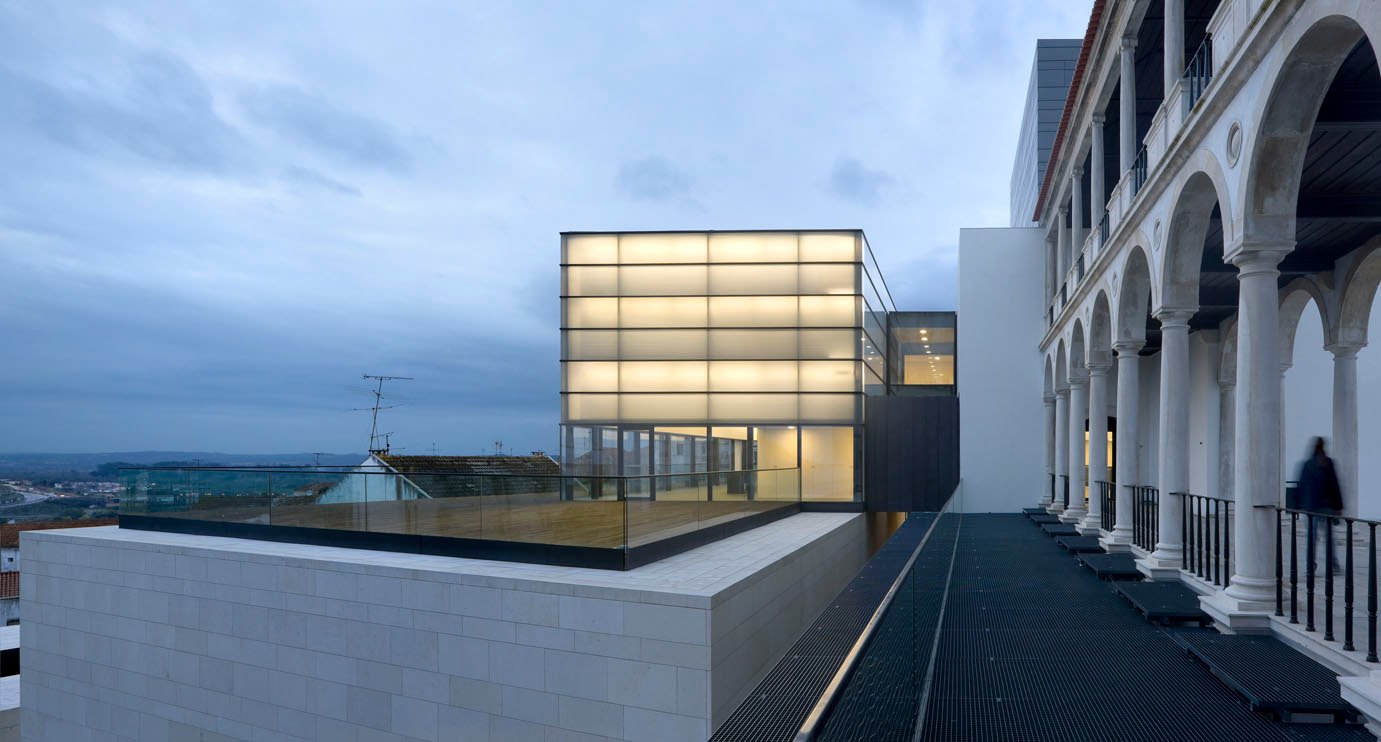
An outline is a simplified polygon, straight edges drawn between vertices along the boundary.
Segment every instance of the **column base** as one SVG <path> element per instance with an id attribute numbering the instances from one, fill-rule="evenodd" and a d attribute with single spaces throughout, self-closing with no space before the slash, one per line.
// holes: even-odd
<path id="1" fill-rule="evenodd" d="M 1112 553 L 1121 553 L 1130 552 L 1132 545 L 1133 533 L 1130 528 L 1115 527 L 1111 533 L 1103 537 L 1100 542 L 1105 551 Z"/>
<path id="2" fill-rule="evenodd" d="M 1082 535 L 1100 535 L 1102 519 L 1100 514 L 1087 513 L 1077 526 Z"/>
<path id="3" fill-rule="evenodd" d="M 1063 511 L 1063 507 L 1051 501 L 1046 507 L 1047 513 L 1054 515 L 1059 515 Z"/>
<path id="4" fill-rule="evenodd" d="M 1061 522 L 1068 524 L 1078 525 L 1083 519 L 1086 514 L 1085 509 L 1072 507 L 1066 509 L 1059 515 Z"/>
<path id="5" fill-rule="evenodd" d="M 1374 670 L 1371 674 L 1353 677 L 1340 676 L 1341 695 L 1344 700 L 1353 706 L 1365 716 L 1367 730 L 1381 737 L 1381 674 Z"/>
<path id="6" fill-rule="evenodd" d="M 1172 559 L 1167 559 L 1162 556 L 1160 550 L 1157 551 L 1141 559 L 1136 560 L 1136 565 L 1138 569 L 1148 580 L 1159 581 L 1178 580 L 1183 560 L 1177 555 Z"/>
<path id="7" fill-rule="evenodd" d="M 1228 633 L 1270 633 L 1271 617 L 1275 611 L 1274 581 L 1249 578 L 1233 575 L 1231 587 L 1221 591 L 1216 591 L 1200 598 L 1200 606 L 1222 631 Z"/>

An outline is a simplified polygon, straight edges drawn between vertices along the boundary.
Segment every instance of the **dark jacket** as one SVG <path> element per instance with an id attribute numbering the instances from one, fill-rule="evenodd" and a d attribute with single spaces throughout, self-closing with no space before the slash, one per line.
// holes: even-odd
<path id="1" fill-rule="evenodd" d="M 1339 481 L 1331 458 L 1325 457 L 1321 460 L 1317 457 L 1310 456 L 1301 467 L 1298 482 L 1298 507 L 1303 510 L 1326 513 L 1340 513 L 1343 505 Z"/>

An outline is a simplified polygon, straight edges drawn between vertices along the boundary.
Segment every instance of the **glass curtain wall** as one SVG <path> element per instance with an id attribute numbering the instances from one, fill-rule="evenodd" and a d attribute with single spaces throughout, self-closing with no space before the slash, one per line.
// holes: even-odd
<path id="1" fill-rule="evenodd" d="M 889 318 L 889 383 L 893 394 L 955 394 L 955 361 L 957 352 L 956 331 L 956 314 L 952 312 L 894 312 Z"/>
<path id="2" fill-rule="evenodd" d="M 563 234 L 562 295 L 562 422 L 566 428 L 621 431 L 627 453 L 629 431 L 646 431 L 652 449 L 647 460 L 657 474 L 787 467 L 801 469 L 800 493 L 807 499 L 853 500 L 859 497 L 863 395 L 885 393 L 887 373 L 887 316 L 894 308 L 861 231 L 833 232 Z M 566 432 L 562 463 L 571 471 L 603 461 L 580 446 L 594 434 Z M 714 476 L 710 494 L 731 497 L 748 488 L 730 476 Z M 620 470 L 632 472 L 626 459 Z"/>

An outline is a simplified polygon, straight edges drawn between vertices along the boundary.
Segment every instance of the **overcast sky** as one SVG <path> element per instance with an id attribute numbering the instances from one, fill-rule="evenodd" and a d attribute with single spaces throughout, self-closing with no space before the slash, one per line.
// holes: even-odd
<path id="1" fill-rule="evenodd" d="M 362 451 L 368 442 L 362 372 L 414 375 L 382 423 L 405 452 L 475 453 L 496 439 L 517 450 L 555 447 L 558 416 L 558 231 L 587 229 L 863 227 L 901 309 L 954 308 L 958 228 L 1006 224 L 1011 163 L 1036 38 L 1081 36 L 1089 10 L 1084 2 L 862 0 L 831 2 L 292 2 L 65 3 L 0 1 L 0 451 L 218 450 L 231 452 Z"/>

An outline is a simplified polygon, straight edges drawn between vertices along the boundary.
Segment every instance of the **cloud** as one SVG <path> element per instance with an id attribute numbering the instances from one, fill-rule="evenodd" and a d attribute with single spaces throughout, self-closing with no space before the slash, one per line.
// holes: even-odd
<path id="1" fill-rule="evenodd" d="M 867 205 L 874 205 L 880 201 L 884 191 L 896 183 L 896 179 L 887 172 L 868 168 L 853 158 L 841 158 L 835 162 L 830 175 L 830 188 L 833 193 L 843 198 Z"/>
<path id="2" fill-rule="evenodd" d="M 0 69 L 0 99 L 6 100 L 9 124 L 68 148 L 89 154 L 137 157 L 162 166 L 191 171 L 226 172 L 236 165 L 238 151 L 244 144 L 240 136 L 216 114 L 208 88 L 192 69 L 180 60 L 162 53 L 141 53 L 124 60 L 121 67 L 112 71 L 117 78 L 109 87 L 61 85 Z"/>
<path id="3" fill-rule="evenodd" d="M 630 199 L 645 201 L 669 201 L 687 198 L 690 192 L 691 184 L 691 177 L 667 159 L 659 156 L 650 156 L 622 163 L 615 176 L 615 188 L 621 194 Z"/>
<path id="4" fill-rule="evenodd" d="M 321 96 L 293 86 L 274 85 L 255 88 L 246 92 L 239 100 L 251 120 L 274 131 L 289 142 L 311 148 L 336 160 L 359 166 L 397 173 L 408 171 L 412 164 L 412 157 L 402 138 L 387 125 L 373 118 L 343 110 Z"/>
<path id="5" fill-rule="evenodd" d="M 284 170 L 283 177 L 288 181 L 321 189 L 341 195 L 357 197 L 361 195 L 360 189 L 330 177 L 310 168 L 298 166 L 290 166 Z"/>

